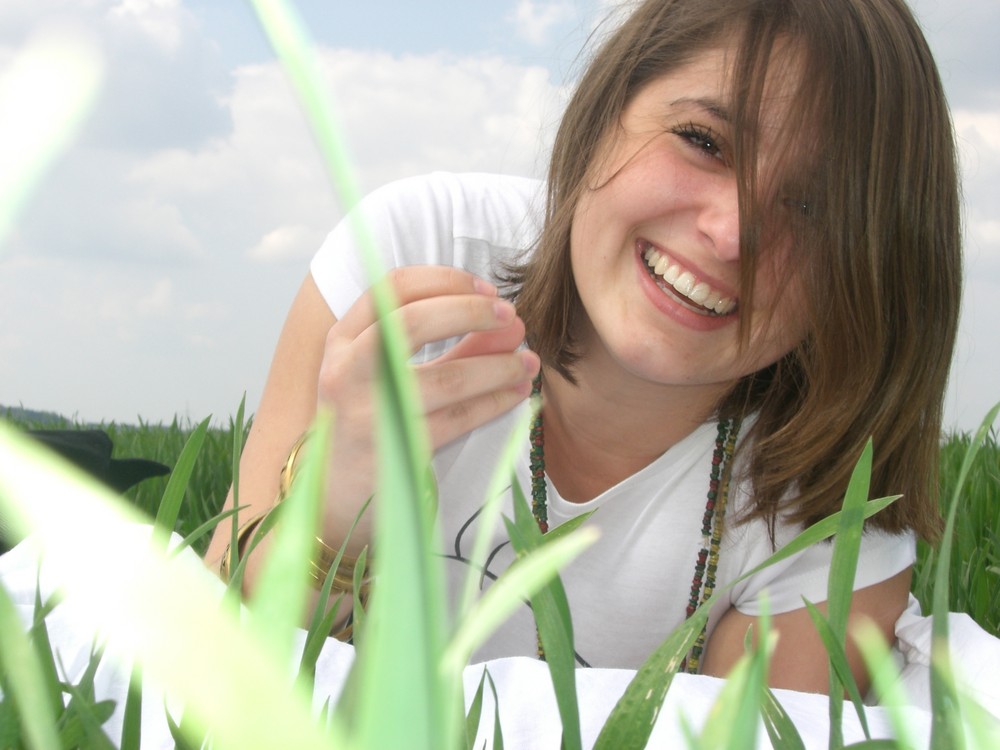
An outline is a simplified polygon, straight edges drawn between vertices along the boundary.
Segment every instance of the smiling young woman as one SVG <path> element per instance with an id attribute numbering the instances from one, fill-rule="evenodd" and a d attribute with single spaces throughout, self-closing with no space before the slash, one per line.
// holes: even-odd
<path id="1" fill-rule="evenodd" d="M 763 311 L 780 338 L 793 339 L 802 328 L 809 331 L 772 365 L 745 375 L 718 405 L 720 414 L 756 413 L 752 440 L 743 441 L 755 490 L 754 516 L 772 517 L 783 504 L 797 522 L 812 522 L 837 508 L 852 466 L 869 436 L 877 446 L 872 493 L 903 493 L 910 499 L 879 515 L 871 525 L 894 531 L 910 528 L 931 537 L 937 527 L 935 502 L 937 456 L 943 393 L 956 333 L 961 281 L 960 215 L 952 125 L 934 62 L 912 14 L 901 0 L 790 0 L 781 2 L 676 0 L 642 3 L 595 55 L 567 109 L 555 142 L 549 170 L 547 220 L 535 253 L 516 273 L 518 310 L 529 331 L 529 343 L 547 365 L 572 381 L 572 366 L 582 354 L 579 321 L 583 316 L 570 251 L 580 204 L 591 202 L 608 143 L 631 138 L 624 122 L 638 99 L 663 81 L 724 41 L 725 91 L 706 98 L 665 95 L 660 106 L 701 109 L 700 120 L 687 111 L 676 120 L 674 133 L 722 162 L 714 169 L 727 174 L 719 202 L 736 192 L 737 214 L 724 214 L 738 229 L 738 275 L 716 281 L 736 284 L 740 341 L 748 353 L 761 316 L 739 314 L 745 310 Z M 767 296 L 794 297 L 795 330 L 781 329 L 783 315 Z M 648 195 L 678 179 L 665 164 Z M 651 149 L 671 134 L 668 120 L 661 136 L 648 129 Z M 798 489 L 796 503 L 784 503 L 793 487 Z M 943 356 L 927 357 L 928 346 Z"/>
<path id="2" fill-rule="evenodd" d="M 448 572 L 457 584 L 473 565 L 486 588 L 515 558 L 503 533 L 498 531 L 485 564 L 467 557 L 496 458 L 534 388 L 544 403 L 514 467 L 543 531 L 590 511 L 602 538 L 563 572 L 581 665 L 636 668 L 710 590 L 743 574 L 810 523 L 838 509 L 852 468 L 869 436 L 875 439 L 874 495 L 904 494 L 904 498 L 871 520 L 862 544 L 852 613 L 871 617 L 889 638 L 906 601 L 914 537 L 936 533 L 936 457 L 943 391 L 956 330 L 961 276 L 957 179 L 950 121 L 935 67 L 915 21 L 901 0 L 645 0 L 602 44 L 580 81 L 556 136 L 547 182 L 497 176 L 440 174 L 400 181 L 375 192 L 357 209 L 370 225 L 400 302 L 399 314 L 417 355 L 413 364 L 433 449 Z M 378 328 L 351 223 L 344 221 L 320 248 L 287 320 L 241 464 L 241 500 L 263 513 L 271 506 L 286 455 L 322 403 L 336 412 L 321 535 L 332 548 L 340 545 L 358 508 L 373 493 L 372 384 L 377 375 Z M 781 636 L 770 679 L 781 687 L 826 690 L 825 657 L 801 602 L 824 600 L 831 547 L 822 544 L 739 585 L 716 609 L 688 667 L 720 675 L 733 663 L 766 595 Z M 477 658 L 535 654 L 538 642 L 527 606 L 477 654 Z M 216 564 L 229 541 L 229 527 L 218 532 L 206 559 Z M 370 539 L 364 523 L 352 537 L 350 553 Z"/>

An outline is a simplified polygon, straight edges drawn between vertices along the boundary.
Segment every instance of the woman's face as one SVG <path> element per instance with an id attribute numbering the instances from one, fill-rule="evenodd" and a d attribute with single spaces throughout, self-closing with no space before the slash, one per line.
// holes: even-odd
<path id="1" fill-rule="evenodd" d="M 780 283 L 791 276 L 782 272 L 789 247 L 762 247 L 751 310 L 744 307 L 739 298 L 740 235 L 737 200 L 737 181 L 732 162 L 732 131 L 727 113 L 726 52 L 720 49 L 704 52 L 687 65 L 646 83 L 623 112 L 620 131 L 608 139 L 594 174 L 576 208 L 571 233 L 571 263 L 586 318 L 579 333 L 584 355 L 580 365 L 601 354 L 635 377 L 666 385 L 706 385 L 727 388 L 738 378 L 775 362 L 804 337 L 806 330 L 798 285 Z M 767 84 L 761 112 L 759 168 L 762 172 L 781 145 L 774 136 L 792 89 L 777 76 Z M 750 316 L 750 347 L 739 351 L 739 317 Z"/>

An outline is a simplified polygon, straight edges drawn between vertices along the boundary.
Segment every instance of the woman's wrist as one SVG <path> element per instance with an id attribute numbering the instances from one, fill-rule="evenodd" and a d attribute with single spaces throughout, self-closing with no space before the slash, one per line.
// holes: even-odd
<path id="1" fill-rule="evenodd" d="M 309 435 L 307 431 L 301 435 L 293 445 L 280 472 L 278 494 L 272 506 L 255 514 L 239 527 L 236 536 L 237 559 L 242 559 L 246 552 L 247 541 L 260 526 L 270 513 L 277 509 L 289 495 L 299 469 L 299 462 Z M 317 553 L 310 561 L 309 572 L 313 588 L 321 591 L 337 560 L 338 551 L 326 543 L 322 537 L 316 535 Z M 357 558 L 342 554 L 334 571 L 331 592 L 353 595 Z M 224 582 L 229 582 L 233 557 L 231 542 L 226 548 L 220 563 L 219 574 Z M 361 596 L 366 599 L 370 584 L 367 564 L 361 575 Z"/>

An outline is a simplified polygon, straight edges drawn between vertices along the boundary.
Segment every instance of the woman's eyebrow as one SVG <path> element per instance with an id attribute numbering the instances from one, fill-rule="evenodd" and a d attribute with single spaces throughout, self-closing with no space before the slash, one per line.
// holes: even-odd
<path id="1" fill-rule="evenodd" d="M 731 117 L 726 107 L 719 101 L 711 98 L 695 97 L 682 97 L 671 102 L 671 106 L 689 106 L 693 105 L 705 111 L 720 121 L 727 123 L 731 123 Z"/>

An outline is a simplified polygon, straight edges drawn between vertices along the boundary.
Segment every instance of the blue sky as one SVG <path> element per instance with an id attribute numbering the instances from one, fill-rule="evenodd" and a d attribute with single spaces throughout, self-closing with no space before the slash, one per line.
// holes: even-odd
<path id="1" fill-rule="evenodd" d="M 180 418 L 228 420 L 245 391 L 251 410 L 260 393 L 283 316 L 317 246 L 343 212 L 327 184 L 308 133 L 247 2 L 236 0 L 4 0 L 0 5 L 0 72 L 36 32 L 55 23 L 71 26 L 97 42 L 108 70 L 99 99 L 79 137 L 52 168 L 0 252 L 0 403 L 57 411 L 86 420 L 159 421 Z M 613 4 L 607 0 L 364 0 L 300 0 L 297 5 L 317 41 L 360 182 L 365 191 L 393 179 L 438 169 L 542 175 L 549 140 L 588 34 Z M 948 403 L 948 424 L 970 430 L 1000 394 L 1000 137 L 1000 4 L 995 0 L 916 0 L 913 4 L 936 54 L 951 101 L 962 151 L 967 221 L 967 287 L 961 336 Z"/>

